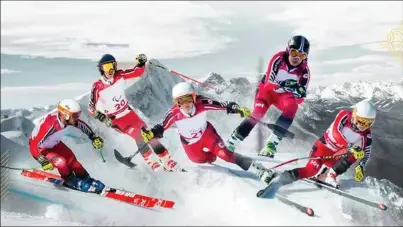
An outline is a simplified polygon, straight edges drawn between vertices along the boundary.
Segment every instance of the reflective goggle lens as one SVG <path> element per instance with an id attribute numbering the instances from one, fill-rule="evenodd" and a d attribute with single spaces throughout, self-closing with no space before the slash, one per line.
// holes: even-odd
<path id="1" fill-rule="evenodd" d="M 175 103 L 179 105 L 181 105 L 185 103 L 189 103 L 193 102 L 193 95 L 188 95 L 180 97 L 179 97 L 174 100 Z"/>
<path id="2" fill-rule="evenodd" d="M 373 119 L 363 119 L 357 118 L 356 122 L 358 122 L 356 123 L 362 126 L 367 127 L 373 126 L 371 125 L 375 122 L 374 121 Z"/>
<path id="3" fill-rule="evenodd" d="M 293 57 L 298 57 L 303 60 L 306 59 L 307 55 L 308 54 L 299 51 L 295 49 L 291 49 L 290 52 L 290 56 Z"/>
<path id="4" fill-rule="evenodd" d="M 113 63 L 107 63 L 102 65 L 102 70 L 105 72 L 109 72 L 111 70 L 115 70 L 114 65 Z"/>

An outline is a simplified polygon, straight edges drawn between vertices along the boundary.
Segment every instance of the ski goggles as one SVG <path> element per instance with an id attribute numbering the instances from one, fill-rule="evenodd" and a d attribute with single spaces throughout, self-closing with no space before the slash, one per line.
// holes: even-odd
<path id="1" fill-rule="evenodd" d="M 364 118 L 356 117 L 356 124 L 361 126 L 362 127 L 371 127 L 375 120 L 376 119 L 368 119 Z"/>
<path id="2" fill-rule="evenodd" d="M 302 60 L 303 60 L 307 58 L 307 54 L 299 51 L 295 49 L 291 48 L 289 53 L 291 57 L 298 57 Z"/>
<path id="3" fill-rule="evenodd" d="M 375 121 L 375 119 L 371 118 L 366 118 L 358 116 L 357 116 L 355 112 L 353 110 L 353 116 L 355 120 L 355 123 L 360 126 L 363 127 L 367 127 L 367 128 L 372 126 Z"/>
<path id="4" fill-rule="evenodd" d="M 174 99 L 175 104 L 180 105 L 187 103 L 190 103 L 194 101 L 194 96 L 193 94 L 189 94 L 189 95 L 182 96 Z"/>
<path id="5" fill-rule="evenodd" d="M 111 70 L 115 70 L 114 63 L 110 62 L 112 63 L 106 63 L 102 65 L 102 70 L 105 72 L 109 72 Z"/>

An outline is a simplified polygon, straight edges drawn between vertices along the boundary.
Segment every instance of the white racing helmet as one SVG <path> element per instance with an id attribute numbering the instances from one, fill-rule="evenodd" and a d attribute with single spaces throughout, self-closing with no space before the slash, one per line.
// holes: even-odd
<path id="1" fill-rule="evenodd" d="M 65 99 L 61 101 L 60 101 L 57 107 L 57 110 L 61 118 L 65 120 L 73 119 L 77 119 L 76 120 L 80 117 L 81 113 L 81 107 L 79 103 L 75 100 L 71 99 Z"/>
<path id="2" fill-rule="evenodd" d="M 372 126 L 375 121 L 376 117 L 376 112 L 377 112 L 376 108 L 371 102 L 367 101 L 364 100 L 356 104 L 354 108 L 353 109 L 352 123 L 355 127 L 361 131 L 364 131 Z"/>
<path id="3" fill-rule="evenodd" d="M 174 103 L 178 105 L 182 104 L 182 103 L 191 101 L 195 102 L 196 100 L 196 93 L 193 87 L 190 83 L 184 82 L 182 82 L 175 85 L 172 90 L 172 95 Z"/>

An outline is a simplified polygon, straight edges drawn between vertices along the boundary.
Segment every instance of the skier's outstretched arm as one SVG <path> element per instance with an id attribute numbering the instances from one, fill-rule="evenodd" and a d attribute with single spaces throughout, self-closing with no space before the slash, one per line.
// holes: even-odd
<path id="1" fill-rule="evenodd" d="M 370 132 L 367 136 L 367 140 L 365 145 L 364 148 L 365 153 L 364 157 L 360 162 L 359 164 L 365 171 L 365 167 L 370 158 L 372 147 L 372 136 Z"/>
<path id="2" fill-rule="evenodd" d="M 251 115 L 251 111 L 249 109 L 242 107 L 240 107 L 237 103 L 233 102 L 225 101 L 227 102 L 220 102 L 216 100 L 207 97 L 201 96 L 197 96 L 197 99 L 201 100 L 203 107 L 207 110 L 226 110 L 228 115 L 229 114 L 238 114 L 242 117 L 248 117 Z"/>
<path id="3" fill-rule="evenodd" d="M 92 145 L 97 149 L 101 149 L 103 146 L 103 139 L 95 135 L 95 134 L 89 125 L 83 121 L 79 119 L 78 118 L 77 124 L 74 126 L 81 130 L 84 134 L 86 134 L 91 141 L 92 141 Z"/>
<path id="4" fill-rule="evenodd" d="M 147 129 L 141 133 L 144 141 L 147 142 L 153 138 L 155 137 L 159 138 L 163 138 L 163 136 L 164 132 L 174 124 L 177 120 L 176 115 L 174 111 L 174 107 L 173 107 L 166 113 L 161 123 L 157 124 L 153 127 L 151 129 Z"/>
<path id="5" fill-rule="evenodd" d="M 370 158 L 371 151 L 372 145 L 372 136 L 370 131 L 367 135 L 367 138 L 366 143 L 364 146 L 364 150 L 365 154 L 364 156 L 359 163 L 355 168 L 355 173 L 354 177 L 356 181 L 360 182 L 364 180 L 365 176 L 365 169 L 366 165 Z"/>
<path id="6" fill-rule="evenodd" d="M 132 69 L 123 70 L 121 73 L 121 76 L 125 79 L 131 79 L 136 78 L 142 76 L 145 70 L 145 65 L 147 61 L 147 58 L 145 54 L 140 54 L 136 56 L 136 66 Z"/>

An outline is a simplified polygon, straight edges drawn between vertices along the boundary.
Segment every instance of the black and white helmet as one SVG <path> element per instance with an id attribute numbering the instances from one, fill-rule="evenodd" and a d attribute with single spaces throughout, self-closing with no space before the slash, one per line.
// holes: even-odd
<path id="1" fill-rule="evenodd" d="M 299 35 L 289 38 L 291 39 L 288 42 L 287 49 L 287 53 L 289 53 L 291 49 L 294 49 L 302 53 L 306 53 L 307 56 L 309 53 L 310 47 L 310 43 L 307 39 L 306 37 Z"/>

